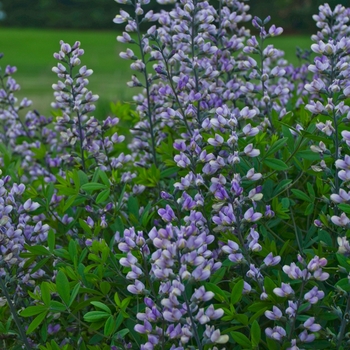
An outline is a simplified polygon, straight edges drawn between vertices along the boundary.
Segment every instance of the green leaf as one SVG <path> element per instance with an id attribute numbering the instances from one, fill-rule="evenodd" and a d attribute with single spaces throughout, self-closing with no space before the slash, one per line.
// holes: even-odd
<path id="1" fill-rule="evenodd" d="M 267 157 L 275 153 L 280 149 L 285 146 L 286 142 L 287 142 L 288 138 L 285 137 L 275 142 L 268 150 L 265 155 L 265 157 Z"/>
<path id="2" fill-rule="evenodd" d="M 251 349 L 252 346 L 250 341 L 243 333 L 232 331 L 234 332 L 230 332 L 230 334 L 234 340 L 234 341 L 240 345 L 245 347 L 246 348 Z"/>
<path id="3" fill-rule="evenodd" d="M 242 297 L 242 294 L 244 286 L 244 282 L 243 280 L 239 280 L 234 286 L 231 293 L 231 305 L 233 305 L 240 301 Z"/>
<path id="4" fill-rule="evenodd" d="M 137 218 L 139 217 L 139 206 L 137 198 L 130 196 L 128 200 L 127 207 L 128 205 L 128 212 L 132 214 Z"/>
<path id="5" fill-rule="evenodd" d="M 350 205 L 346 204 L 338 204 L 338 208 L 344 212 L 345 213 L 350 214 Z"/>
<path id="6" fill-rule="evenodd" d="M 340 280 L 335 284 L 335 287 L 339 287 L 345 291 L 348 292 L 350 291 L 350 284 L 348 278 L 344 278 Z"/>
<path id="7" fill-rule="evenodd" d="M 303 130 L 301 130 L 302 136 L 308 139 L 316 141 L 321 141 L 327 144 L 330 142 L 330 138 L 324 137 L 318 135 L 312 134 Z"/>
<path id="8" fill-rule="evenodd" d="M 111 288 L 111 287 L 110 283 L 106 281 L 102 281 L 100 284 L 100 289 L 103 294 L 106 295 L 108 294 Z"/>
<path id="9" fill-rule="evenodd" d="M 41 143 L 39 148 L 37 147 L 32 147 L 31 150 L 34 154 L 36 159 L 42 159 L 46 156 L 47 152 L 45 145 Z"/>
<path id="10" fill-rule="evenodd" d="M 104 328 L 104 335 L 107 336 L 108 336 L 113 333 L 113 332 L 115 328 L 115 321 L 113 316 L 111 315 L 106 321 Z"/>
<path id="11" fill-rule="evenodd" d="M 212 283 L 216 284 L 220 282 L 224 277 L 226 272 L 226 268 L 224 267 L 223 267 L 219 269 L 211 276 L 210 281 Z"/>
<path id="12" fill-rule="evenodd" d="M 106 189 L 99 193 L 97 197 L 96 198 L 96 204 L 98 204 L 102 203 L 106 201 L 110 195 L 110 189 L 108 189 L 110 188 Z"/>
<path id="13" fill-rule="evenodd" d="M 110 187 L 110 182 L 108 178 L 108 177 L 105 172 L 100 169 L 99 170 L 99 176 L 104 184 L 108 187 Z"/>
<path id="14" fill-rule="evenodd" d="M 61 269 L 57 274 L 56 279 L 57 292 L 65 304 L 68 305 L 70 300 L 70 288 L 68 280 L 65 274 Z"/>
<path id="15" fill-rule="evenodd" d="M 278 341 L 276 341 L 272 339 L 267 337 L 266 340 L 268 347 L 266 347 L 270 350 L 280 350 L 280 348 L 277 342 Z"/>
<path id="16" fill-rule="evenodd" d="M 261 339 L 261 330 L 259 324 L 255 319 L 251 327 L 251 337 L 252 347 L 255 348 L 259 346 L 259 343 Z"/>
<path id="17" fill-rule="evenodd" d="M 50 291 L 49 284 L 48 282 L 43 282 L 40 287 L 42 299 L 45 305 L 48 305 L 50 303 L 51 297 Z"/>
<path id="18" fill-rule="evenodd" d="M 77 195 L 72 195 L 74 196 L 67 197 L 69 198 L 65 201 L 63 209 L 63 212 L 66 212 L 73 204 L 77 197 Z"/>
<path id="19" fill-rule="evenodd" d="M 307 185 L 308 191 L 310 195 L 310 196 L 313 200 L 315 197 L 315 192 L 313 187 L 308 181 Z"/>
<path id="20" fill-rule="evenodd" d="M 274 289 L 277 287 L 273 280 L 269 277 L 265 277 L 264 280 L 264 286 L 267 294 L 270 295 L 274 295 L 273 290 Z"/>
<path id="21" fill-rule="evenodd" d="M 225 301 L 226 300 L 227 302 L 227 298 L 225 292 L 222 290 L 216 285 L 212 283 L 205 283 L 205 288 L 207 291 L 211 291 L 215 294 L 214 298 L 221 302 Z"/>
<path id="22" fill-rule="evenodd" d="M 176 167 L 170 167 L 172 168 L 168 168 L 162 171 L 161 170 L 160 178 L 162 179 L 168 177 L 170 177 L 178 172 L 179 169 Z"/>
<path id="23" fill-rule="evenodd" d="M 78 255 L 77 248 L 77 242 L 76 244 L 75 240 L 71 239 L 68 245 L 68 250 L 70 257 L 73 262 L 77 259 Z"/>
<path id="24" fill-rule="evenodd" d="M 90 227 L 88 225 L 83 219 L 79 218 L 79 223 L 82 229 L 91 235 L 92 235 L 92 231 Z"/>
<path id="25" fill-rule="evenodd" d="M 312 201 L 312 200 L 308 195 L 301 191 L 297 189 L 293 189 L 291 190 L 294 195 L 298 198 L 311 203 Z"/>
<path id="26" fill-rule="evenodd" d="M 241 323 L 245 326 L 247 326 L 249 321 L 247 315 L 243 314 L 235 314 L 235 316 L 234 316 L 237 321 Z"/>
<path id="27" fill-rule="evenodd" d="M 50 304 L 50 311 L 55 312 L 63 312 L 67 310 L 67 307 L 63 304 L 59 302 L 55 301 L 51 301 Z"/>
<path id="28" fill-rule="evenodd" d="M 97 322 L 109 317 L 110 315 L 111 314 L 103 311 L 92 311 L 87 313 L 84 316 L 84 320 L 88 322 Z"/>
<path id="29" fill-rule="evenodd" d="M 330 235 L 327 231 L 321 229 L 321 230 L 318 231 L 318 237 L 320 242 L 324 242 L 327 246 L 331 247 L 333 244 L 332 239 Z"/>
<path id="30" fill-rule="evenodd" d="M 297 152 L 296 156 L 301 158 L 304 159 L 315 161 L 315 160 L 319 160 L 321 159 L 319 154 L 314 152 L 310 150 L 304 150 Z"/>
<path id="31" fill-rule="evenodd" d="M 85 191 L 92 191 L 100 189 L 106 189 L 106 185 L 95 182 L 90 182 L 92 183 L 87 183 L 81 186 L 81 189 Z"/>
<path id="32" fill-rule="evenodd" d="M 44 311 L 46 312 L 43 312 L 36 317 L 34 319 L 30 324 L 27 329 L 26 334 L 31 334 L 44 320 L 45 319 L 48 312 L 49 311 Z"/>
<path id="33" fill-rule="evenodd" d="M 121 302 L 117 292 L 115 292 L 114 296 L 114 300 L 117 306 L 120 307 L 121 307 Z"/>
<path id="34" fill-rule="evenodd" d="M 126 328 L 124 329 L 123 329 L 116 333 L 119 337 L 124 338 L 130 331 L 130 330 Z"/>
<path id="35" fill-rule="evenodd" d="M 291 184 L 293 180 L 287 179 L 286 179 L 279 182 L 274 190 L 272 195 L 273 197 L 281 193 L 286 187 Z"/>
<path id="36" fill-rule="evenodd" d="M 91 304 L 98 308 L 103 310 L 110 314 L 111 314 L 111 311 L 109 307 L 101 302 L 97 301 L 92 301 Z"/>
<path id="37" fill-rule="evenodd" d="M 314 209 L 314 203 L 309 203 L 305 210 L 304 215 L 308 216 L 309 215 L 313 213 Z"/>
<path id="38" fill-rule="evenodd" d="M 305 310 L 308 310 L 310 308 L 311 304 L 308 302 L 303 304 L 298 308 L 298 312 L 299 314 L 301 313 Z M 309 318 L 305 315 L 306 316 L 302 315 L 299 317 L 305 317 L 305 319 L 304 321 Z"/>
<path id="39" fill-rule="evenodd" d="M 124 319 L 124 317 L 122 313 L 119 313 L 116 320 L 115 325 L 115 331 L 118 330 Z"/>
<path id="40" fill-rule="evenodd" d="M 121 303 L 121 309 L 125 310 L 131 301 L 131 299 L 132 298 L 128 297 L 124 299 L 123 300 Z"/>
<path id="41" fill-rule="evenodd" d="M 288 165 L 282 161 L 278 159 L 270 158 L 268 158 L 264 160 L 263 163 L 270 168 L 276 170 L 286 170 L 288 169 Z"/>
<path id="42" fill-rule="evenodd" d="M 30 317 L 41 313 L 45 311 L 47 311 L 48 307 L 44 305 L 38 305 L 36 306 L 30 306 L 28 307 L 24 310 L 20 312 L 20 316 L 23 317 Z"/>
<path id="43" fill-rule="evenodd" d="M 344 255 L 338 253 L 337 252 L 336 257 L 340 265 L 341 266 L 346 269 L 346 270 L 349 274 L 350 270 L 350 260 L 345 257 Z"/>
<path id="44" fill-rule="evenodd" d="M 88 181 L 88 176 L 81 170 L 78 171 L 78 175 L 80 182 L 80 184 L 83 185 L 87 183 L 88 183 L 89 179 Z"/>
<path id="45" fill-rule="evenodd" d="M 51 181 L 46 187 L 45 198 L 46 196 L 46 209 L 49 210 L 50 203 L 53 195 L 54 193 L 54 185 Z"/>
<path id="46" fill-rule="evenodd" d="M 25 248 L 30 252 L 36 255 L 42 255 L 46 256 L 51 255 L 48 249 L 47 249 L 43 246 L 38 245 L 34 246 L 30 246 L 26 244 L 25 243 Z"/>
<path id="47" fill-rule="evenodd" d="M 45 265 L 47 264 L 47 263 L 50 259 L 50 257 L 47 257 L 43 259 L 36 263 L 34 267 L 32 268 L 31 273 L 34 273 L 40 269 Z"/>
<path id="48" fill-rule="evenodd" d="M 72 294 L 71 294 L 68 306 L 69 308 L 72 305 L 75 299 L 79 292 L 80 286 L 79 282 L 78 284 L 75 285 L 72 291 Z"/>

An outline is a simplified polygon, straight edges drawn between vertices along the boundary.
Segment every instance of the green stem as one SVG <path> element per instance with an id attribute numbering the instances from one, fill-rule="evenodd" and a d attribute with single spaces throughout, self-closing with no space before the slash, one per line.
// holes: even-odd
<path id="1" fill-rule="evenodd" d="M 15 307 L 12 302 L 11 298 L 7 290 L 7 288 L 4 282 L 3 281 L 2 277 L 0 277 L 0 287 L 2 290 L 5 297 L 10 308 L 11 313 L 15 322 L 21 338 L 23 342 L 24 346 L 26 350 L 31 350 L 32 348 L 29 343 L 22 325 L 20 319 L 18 318 L 17 311 Z"/>
<path id="2" fill-rule="evenodd" d="M 348 325 L 348 321 L 347 317 L 350 309 L 350 296 L 348 292 L 347 297 L 347 303 L 345 312 L 344 312 L 340 328 L 340 330 L 337 337 L 337 344 L 336 348 L 339 349 L 343 340 L 346 327 L 347 323 Z"/>

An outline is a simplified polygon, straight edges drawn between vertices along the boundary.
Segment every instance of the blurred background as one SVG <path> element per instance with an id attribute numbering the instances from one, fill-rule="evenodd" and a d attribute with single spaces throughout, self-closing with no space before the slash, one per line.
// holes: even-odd
<path id="1" fill-rule="evenodd" d="M 94 70 L 89 87 L 93 92 L 101 97 L 98 107 L 101 111 L 107 109 L 111 101 L 129 101 L 135 91 L 125 86 L 132 73 L 129 67 L 129 62 L 119 59 L 119 52 L 125 50 L 127 46 L 117 42 L 115 37 L 123 31 L 123 25 L 118 26 L 112 22 L 115 15 L 119 13 L 120 5 L 112 0 L 0 0 L 0 50 L 4 55 L 0 62 L 0 66 L 4 67 L 8 64 L 17 66 L 18 70 L 15 77 L 22 88 L 18 97 L 27 97 L 33 100 L 34 108 L 45 114 L 50 113 L 50 104 L 53 99 L 51 86 L 57 79 L 51 69 L 55 62 L 52 56 L 54 52 L 59 50 L 59 43 L 61 39 L 71 44 L 77 40 L 81 41 L 85 54 L 82 58 L 82 63 Z M 272 19 L 270 23 L 285 28 L 282 36 L 270 40 L 276 47 L 285 51 L 287 59 L 293 63 L 297 62 L 295 55 L 295 46 L 307 49 L 311 45 L 310 36 L 317 31 L 312 15 L 318 13 L 318 6 L 325 2 L 318 0 L 250 0 L 246 2 L 251 6 L 250 14 L 264 18 L 271 14 Z M 349 0 L 329 0 L 328 2 L 332 8 L 338 3 L 349 7 Z M 161 8 L 155 0 L 151 0 L 148 8 L 155 10 Z"/>

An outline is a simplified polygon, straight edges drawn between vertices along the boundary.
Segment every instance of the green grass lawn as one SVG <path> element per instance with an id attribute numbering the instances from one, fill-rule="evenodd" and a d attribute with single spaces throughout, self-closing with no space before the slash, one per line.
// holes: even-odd
<path id="1" fill-rule="evenodd" d="M 45 114 L 50 114 L 50 103 L 54 100 L 51 85 L 57 81 L 57 76 L 50 70 L 56 63 L 52 53 L 59 51 L 59 40 L 73 44 L 76 40 L 80 41 L 85 52 L 81 58 L 83 64 L 94 70 L 94 74 L 89 78 L 90 82 L 89 87 L 93 93 L 100 96 L 99 108 L 104 108 L 111 101 L 130 101 L 135 90 L 126 87 L 126 82 L 130 80 L 132 72 L 129 67 L 130 62 L 119 58 L 119 51 L 125 51 L 128 46 L 116 41 L 116 36 L 120 34 L 117 29 L 113 31 L 74 31 L 0 28 L 0 49 L 5 55 L 0 62 L 0 66 L 4 67 L 8 64 L 17 66 L 18 71 L 15 75 L 16 80 L 21 86 L 21 91 L 16 96 L 20 98 L 25 96 L 33 101 L 33 107 Z M 268 41 L 276 47 L 285 51 L 287 60 L 296 64 L 295 47 L 309 48 L 311 41 L 308 36 L 281 36 Z"/>

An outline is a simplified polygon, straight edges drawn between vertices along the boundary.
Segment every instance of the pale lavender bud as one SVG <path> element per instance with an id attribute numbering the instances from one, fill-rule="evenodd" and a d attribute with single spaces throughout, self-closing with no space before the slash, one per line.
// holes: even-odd
<path id="1" fill-rule="evenodd" d="M 297 303 L 294 302 L 290 300 L 288 300 L 289 307 L 286 309 L 286 313 L 289 317 L 293 318 L 296 317 L 296 314 L 298 307 Z"/>
<path id="2" fill-rule="evenodd" d="M 244 152 L 247 156 L 252 157 L 256 157 L 260 155 L 260 151 L 259 149 L 255 149 L 253 148 L 253 144 L 249 144 L 244 148 Z"/>
<path id="3" fill-rule="evenodd" d="M 322 327 L 318 324 L 315 324 L 315 317 L 310 317 L 309 319 L 305 321 L 303 325 L 305 329 L 306 329 L 312 332 L 316 332 L 320 330 L 321 328 Z"/>
<path id="4" fill-rule="evenodd" d="M 167 204 L 165 209 L 162 208 L 158 210 L 158 214 L 162 217 L 163 221 L 167 222 L 171 222 L 172 221 L 176 218 L 175 215 L 174 210 L 173 212 L 172 208 L 168 205 Z"/>
<path id="5" fill-rule="evenodd" d="M 144 324 L 144 325 L 137 324 L 134 328 L 136 332 L 143 334 L 147 334 L 151 333 L 152 329 L 152 326 L 150 322 L 146 319 L 143 320 Z"/>
<path id="6" fill-rule="evenodd" d="M 316 79 L 312 81 L 311 84 L 305 84 L 305 86 L 304 88 L 311 93 L 317 93 L 321 92 L 325 89 L 325 85 L 323 81 L 319 79 Z"/>
<path id="7" fill-rule="evenodd" d="M 270 338 L 275 340 L 280 341 L 286 336 L 286 332 L 282 327 L 278 326 L 277 326 L 272 329 L 270 328 L 266 328 L 265 330 L 266 336 Z"/>
<path id="8" fill-rule="evenodd" d="M 248 108 L 247 106 L 243 108 L 240 112 L 240 116 L 244 119 L 250 119 L 254 118 L 254 117 L 257 113 L 257 111 L 255 109 L 249 110 L 249 106 Z"/>
<path id="9" fill-rule="evenodd" d="M 336 225 L 342 227 L 347 227 L 349 225 L 350 221 L 350 220 L 346 215 L 345 213 L 342 213 L 340 217 L 338 216 L 333 216 L 331 217 L 331 221 Z"/>
<path id="10" fill-rule="evenodd" d="M 40 207 L 40 204 L 35 202 L 31 202 L 33 201 L 30 199 L 29 199 L 24 203 L 23 208 L 27 211 L 33 211 Z"/>
<path id="11" fill-rule="evenodd" d="M 310 101 L 310 104 L 307 104 L 305 107 L 305 109 L 309 110 L 310 112 L 314 114 L 318 114 L 322 113 L 325 109 L 323 104 L 319 101 L 318 101 L 315 103 L 314 101 Z"/>
<path id="12" fill-rule="evenodd" d="M 259 220 L 262 216 L 262 214 L 260 213 L 255 213 L 253 208 L 251 208 L 247 210 L 244 215 L 244 219 L 249 222 L 255 222 Z"/>
<path id="13" fill-rule="evenodd" d="M 246 175 L 247 179 L 251 180 L 252 181 L 256 181 L 262 178 L 262 174 L 258 173 L 255 173 L 255 172 L 254 168 L 253 168 L 249 170 Z"/>
<path id="14" fill-rule="evenodd" d="M 216 320 L 222 317 L 224 313 L 223 309 L 219 308 L 220 309 L 214 309 L 213 305 L 210 305 L 205 312 L 206 316 L 207 316 L 212 320 Z"/>
<path id="15" fill-rule="evenodd" d="M 145 64 L 140 60 L 136 60 L 135 62 L 130 65 L 130 67 L 133 71 L 134 70 L 138 71 L 143 72 L 145 68 Z"/>
<path id="16" fill-rule="evenodd" d="M 329 277 L 330 276 L 329 273 L 323 272 L 321 268 L 317 270 L 316 270 L 313 275 L 313 276 L 316 280 L 323 281 L 327 280 Z"/>
<path id="17" fill-rule="evenodd" d="M 273 320 L 279 320 L 282 316 L 282 312 L 278 307 L 274 306 L 273 307 L 273 311 L 265 311 L 265 315 L 268 319 Z"/>
<path id="18" fill-rule="evenodd" d="M 327 120 L 326 123 L 321 123 L 323 122 L 316 123 L 316 126 L 317 128 L 328 136 L 331 136 L 332 134 L 335 130 L 332 125 L 332 122 L 329 120 Z"/>
<path id="19" fill-rule="evenodd" d="M 126 258 L 121 258 L 119 261 L 119 262 L 122 266 L 129 267 L 130 267 L 136 264 L 137 262 L 137 260 L 129 251 Z"/>
<path id="20" fill-rule="evenodd" d="M 349 85 L 343 90 L 343 94 L 347 97 L 349 97 L 350 95 L 350 85 Z"/>
<path id="21" fill-rule="evenodd" d="M 87 77 L 93 74 L 93 70 L 91 69 L 87 69 L 87 67 L 86 66 L 82 66 L 79 70 L 79 74 L 83 77 Z"/>
<path id="22" fill-rule="evenodd" d="M 274 288 L 273 292 L 278 296 L 282 297 L 286 297 L 290 296 L 294 294 L 294 290 L 291 288 L 290 284 L 282 283 L 281 286 L 281 288 Z"/>
<path id="23" fill-rule="evenodd" d="M 325 294 L 324 293 L 323 291 L 318 290 L 318 288 L 319 287 L 315 286 L 308 292 L 304 295 L 304 299 L 312 304 L 316 304 L 319 300 L 323 298 Z"/>
<path id="24" fill-rule="evenodd" d="M 213 146 L 221 146 L 223 144 L 224 140 L 222 136 L 217 134 L 215 134 L 215 138 L 210 138 L 208 139 L 208 143 Z"/>
<path id="25" fill-rule="evenodd" d="M 176 162 L 178 167 L 185 168 L 189 166 L 190 165 L 190 161 L 188 157 L 183 153 L 181 151 L 180 155 L 176 155 L 174 158 L 175 162 Z"/>
<path id="26" fill-rule="evenodd" d="M 248 136 L 254 136 L 258 134 L 259 133 L 259 129 L 256 127 L 252 127 L 251 124 L 247 124 L 242 130 L 245 135 Z"/>
<path id="27" fill-rule="evenodd" d="M 128 291 L 133 294 L 142 294 L 145 290 L 145 286 L 141 281 L 137 280 L 135 280 L 135 284 L 131 285 L 128 285 L 127 288 Z"/>
<path id="28" fill-rule="evenodd" d="M 313 334 L 308 334 L 306 330 L 305 330 L 299 334 L 299 338 L 301 342 L 306 343 L 310 343 L 314 341 L 315 339 L 315 335 Z"/>
<path id="29" fill-rule="evenodd" d="M 14 74 L 17 70 L 18 69 L 14 66 L 7 65 L 5 69 L 5 75 L 10 75 Z"/>
<path id="30" fill-rule="evenodd" d="M 265 265 L 268 266 L 274 266 L 278 264 L 280 262 L 281 258 L 280 256 L 273 257 L 273 254 L 271 253 L 270 252 L 264 260 Z"/>

